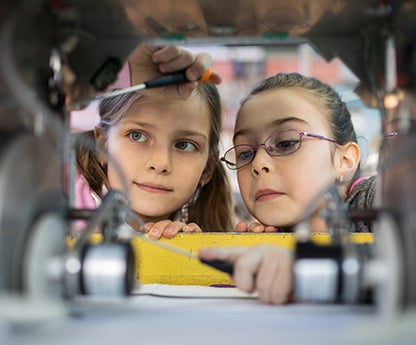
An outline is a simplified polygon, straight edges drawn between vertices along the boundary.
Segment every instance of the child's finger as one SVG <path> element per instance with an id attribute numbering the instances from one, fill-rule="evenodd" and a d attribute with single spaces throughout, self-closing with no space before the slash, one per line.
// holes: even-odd
<path id="1" fill-rule="evenodd" d="M 235 230 L 237 232 L 247 232 L 248 230 L 248 226 L 246 222 L 242 221 L 238 223 L 237 224 Z"/>
<path id="2" fill-rule="evenodd" d="M 249 227 L 248 231 L 251 232 L 263 232 L 264 230 L 264 226 L 261 224 L 257 222 L 254 222 L 250 224 Z"/>
<path id="3" fill-rule="evenodd" d="M 275 232 L 276 228 L 273 226 L 265 226 L 264 231 L 267 232 Z"/>
<path id="4" fill-rule="evenodd" d="M 185 225 L 185 223 L 179 222 L 175 221 L 177 222 L 172 222 L 166 226 L 166 227 L 163 232 L 163 236 L 166 238 L 172 238 L 179 232 L 180 232 Z"/>
<path id="5" fill-rule="evenodd" d="M 201 228 L 195 223 L 190 223 L 186 225 L 182 228 L 183 233 L 184 232 L 192 232 L 190 233 L 197 232 L 202 232 Z"/>
<path id="6" fill-rule="evenodd" d="M 195 56 L 195 61 L 187 68 L 186 73 L 186 77 L 191 81 L 209 82 L 214 84 L 218 84 L 222 81 L 220 75 L 213 70 L 211 68 L 212 59 L 210 55 L 206 53 L 200 53 Z"/>
<path id="7" fill-rule="evenodd" d="M 154 223 L 152 225 L 148 232 L 150 237 L 153 239 L 160 239 L 163 235 L 166 228 L 171 222 L 170 220 L 165 220 Z"/>

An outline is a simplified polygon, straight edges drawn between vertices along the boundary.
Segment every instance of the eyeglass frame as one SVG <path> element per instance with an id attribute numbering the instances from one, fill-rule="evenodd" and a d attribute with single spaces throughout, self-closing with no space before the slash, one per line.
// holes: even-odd
<path id="1" fill-rule="evenodd" d="M 244 144 L 236 145 L 228 149 L 220 159 L 221 161 L 225 163 L 227 167 L 231 170 L 239 170 L 249 165 L 255 159 L 258 148 L 263 146 L 267 154 L 268 154 L 272 157 L 279 157 L 291 155 L 299 150 L 302 144 L 302 137 L 309 137 L 322 140 L 325 140 L 337 144 L 339 143 L 335 140 L 325 136 L 305 131 L 301 131 L 293 129 L 288 129 L 286 130 L 282 130 L 276 131 L 266 138 L 263 143 L 252 145 L 248 144 Z M 265 145 L 268 140 L 272 137 L 278 133 L 285 132 L 297 132 L 299 136 L 299 144 L 298 148 L 294 151 L 286 154 L 271 154 L 268 150 L 266 145 Z M 239 167 L 237 167 L 237 163 L 233 163 L 226 159 L 227 154 L 233 150 L 242 146 L 250 147 L 252 149 L 253 153 L 251 160 Z M 236 167 L 230 167 L 234 165 Z"/>

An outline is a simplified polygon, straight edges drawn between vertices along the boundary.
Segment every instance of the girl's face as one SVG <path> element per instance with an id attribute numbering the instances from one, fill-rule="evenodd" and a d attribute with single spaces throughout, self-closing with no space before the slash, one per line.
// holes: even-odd
<path id="1" fill-rule="evenodd" d="M 305 209 L 316 195 L 329 185 L 335 181 L 336 175 L 333 158 L 336 147 L 334 143 L 309 137 L 303 137 L 300 149 L 287 156 L 270 156 L 263 147 L 259 147 L 254 159 L 248 166 L 244 167 L 237 172 L 238 182 L 242 197 L 247 208 L 257 220 L 266 225 L 282 227 L 294 225 L 303 215 Z M 242 107 L 237 118 L 234 137 L 234 145 L 247 144 L 253 145 L 262 143 L 275 131 L 293 129 L 326 136 L 333 139 L 324 106 L 313 100 L 299 90 L 293 88 L 271 90 L 252 96 Z"/>
<path id="2" fill-rule="evenodd" d="M 118 172 L 117 166 L 109 160 L 108 165 L 108 178 L 111 188 L 125 190 L 124 185 L 128 188 L 128 193 L 133 209 L 147 222 L 166 219 L 189 200 L 197 188 L 203 174 L 209 156 L 210 114 L 207 106 L 199 94 L 195 93 L 188 100 L 166 100 L 153 94 L 151 98 L 142 96 L 131 106 L 124 117 L 109 130 L 106 145 L 109 156 L 113 158 L 120 167 L 123 173 L 122 178 Z"/>

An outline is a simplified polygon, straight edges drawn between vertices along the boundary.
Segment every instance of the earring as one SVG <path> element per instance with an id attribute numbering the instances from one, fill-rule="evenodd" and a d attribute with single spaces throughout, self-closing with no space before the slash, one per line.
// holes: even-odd
<path id="1" fill-rule="evenodd" d="M 343 182 L 343 175 L 341 175 L 336 179 L 338 180 L 336 180 L 338 184 L 342 184 Z"/>

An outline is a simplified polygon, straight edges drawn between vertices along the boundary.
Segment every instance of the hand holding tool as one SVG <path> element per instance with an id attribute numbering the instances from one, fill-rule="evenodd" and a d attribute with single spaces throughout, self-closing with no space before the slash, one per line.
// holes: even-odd
<path id="1" fill-rule="evenodd" d="M 69 106 L 68 110 L 72 110 L 77 108 L 77 107 L 89 104 L 93 100 L 98 100 L 108 98 L 125 94 L 145 89 L 161 87 L 171 85 L 186 83 L 190 82 L 186 76 L 186 70 L 182 70 L 172 74 L 168 74 L 155 79 L 150 80 L 140 84 L 134 85 L 130 87 L 119 89 L 104 93 L 98 95 L 91 99 L 86 99 L 74 102 Z M 209 80 L 212 74 L 211 68 L 208 68 L 197 82 L 205 82 Z"/>

